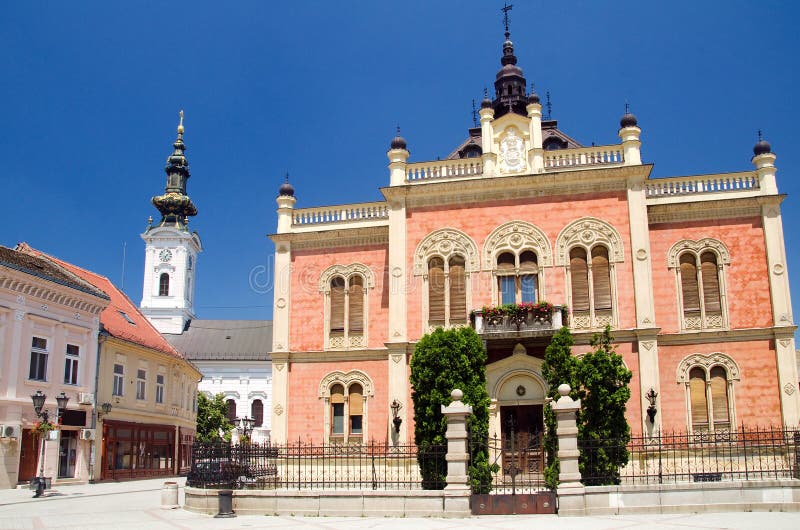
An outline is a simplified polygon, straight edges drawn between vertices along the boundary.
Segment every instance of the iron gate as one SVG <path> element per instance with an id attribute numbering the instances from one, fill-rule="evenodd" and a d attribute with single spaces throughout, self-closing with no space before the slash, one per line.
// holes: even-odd
<path id="1" fill-rule="evenodd" d="M 472 449 L 483 448 L 492 470 L 485 478 L 474 483 L 471 499 L 471 510 L 473 515 L 542 514 L 556 514 L 556 494 L 546 486 L 544 478 L 545 455 L 541 433 L 515 432 L 512 426 L 503 436 L 481 440 L 469 439 Z"/>

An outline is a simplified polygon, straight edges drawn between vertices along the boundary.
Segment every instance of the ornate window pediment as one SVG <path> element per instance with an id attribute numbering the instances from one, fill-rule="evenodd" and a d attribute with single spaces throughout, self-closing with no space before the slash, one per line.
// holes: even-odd
<path id="1" fill-rule="evenodd" d="M 610 223 L 600 219 L 591 217 L 583 217 L 568 224 L 560 233 L 557 239 L 555 261 L 557 265 L 568 265 L 570 249 L 578 245 L 588 250 L 600 243 L 609 249 L 609 262 L 624 262 L 624 250 L 621 235 Z"/>
<path id="2" fill-rule="evenodd" d="M 679 363 L 676 374 L 676 381 L 679 383 L 687 383 L 689 380 L 689 370 L 695 367 L 701 367 L 708 375 L 713 367 L 719 366 L 725 369 L 730 380 L 740 381 L 740 370 L 737 363 L 729 356 L 720 352 L 710 354 L 706 355 L 697 353 L 687 356 Z"/>
<path id="3" fill-rule="evenodd" d="M 327 374 L 321 381 L 318 388 L 318 394 L 319 398 L 330 398 L 330 391 L 332 386 L 337 383 L 343 385 L 346 389 L 354 382 L 359 383 L 362 387 L 364 391 L 364 395 L 372 397 L 374 394 L 374 386 L 370 377 L 362 371 L 358 370 L 352 370 L 348 372 L 336 371 Z"/>
<path id="4" fill-rule="evenodd" d="M 517 253 L 524 249 L 534 251 L 538 257 L 540 266 L 552 266 L 552 250 L 549 242 L 543 231 L 534 225 L 525 221 L 515 220 L 503 224 L 493 230 L 485 240 L 483 254 L 483 270 L 492 270 L 495 265 L 496 256 L 505 250 Z"/>
<path id="5" fill-rule="evenodd" d="M 453 256 L 460 255 L 465 259 L 467 273 L 480 270 L 478 248 L 474 241 L 462 231 L 452 228 L 442 228 L 430 233 L 419 242 L 414 255 L 414 268 L 413 273 L 418 276 L 427 274 L 429 258 L 439 256 L 446 262 Z"/>
<path id="6" fill-rule="evenodd" d="M 715 251 L 723 265 L 730 265 L 730 254 L 727 248 L 721 241 L 711 238 L 704 238 L 697 241 L 686 239 L 679 241 L 672 246 L 668 252 L 667 261 L 668 268 L 675 268 L 679 266 L 679 255 L 686 251 L 691 251 L 698 255 L 704 250 L 709 249 Z"/>
<path id="7" fill-rule="evenodd" d="M 375 287 L 375 279 L 371 269 L 366 265 L 359 263 L 355 263 L 348 265 L 334 265 L 329 267 L 323 271 L 320 277 L 318 287 L 320 292 L 330 293 L 331 279 L 335 276 L 340 276 L 347 281 L 352 276 L 356 274 L 361 275 L 364 279 L 366 288 L 371 289 Z"/>

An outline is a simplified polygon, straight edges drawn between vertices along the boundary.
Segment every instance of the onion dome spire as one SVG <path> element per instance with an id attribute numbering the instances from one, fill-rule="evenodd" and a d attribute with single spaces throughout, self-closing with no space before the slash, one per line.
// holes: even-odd
<path id="1" fill-rule="evenodd" d="M 488 96 L 488 91 L 485 87 L 484 90 L 484 97 L 481 103 L 481 108 L 488 108 L 492 107 L 492 101 Z"/>
<path id="2" fill-rule="evenodd" d="M 162 215 L 162 219 L 158 226 L 168 225 L 185 229 L 189 216 L 197 216 L 197 210 L 186 192 L 186 184 L 190 174 L 188 161 L 185 155 L 186 146 L 183 140 L 184 128 L 183 121 L 184 113 L 180 110 L 180 120 L 177 130 L 177 138 L 173 144 L 174 150 L 167 160 L 165 171 L 167 175 L 167 180 L 164 195 L 156 196 L 151 199 L 152 204 L 157 208 Z"/>
<path id="3" fill-rule="evenodd" d="M 289 176 L 288 171 L 285 176 L 285 182 L 280 186 L 279 191 L 279 196 L 283 196 L 294 197 L 295 192 L 293 186 L 289 182 Z"/>
<path id="4" fill-rule="evenodd" d="M 758 131 L 758 140 L 753 149 L 754 156 L 771 153 L 771 145 L 767 141 L 762 138 L 762 133 L 760 129 Z"/>
<path id="5" fill-rule="evenodd" d="M 495 86 L 496 94 L 493 104 L 496 119 L 510 111 L 524 116 L 528 115 L 525 109 L 527 104 L 526 91 L 527 84 L 521 69 L 517 65 L 517 59 L 514 53 L 514 48 L 510 36 L 508 13 L 514 5 L 505 5 L 502 9 L 504 14 L 505 38 L 501 60 L 502 67 L 496 74 Z"/>
<path id="6" fill-rule="evenodd" d="M 405 139 L 400 135 L 400 128 L 401 127 L 397 126 L 396 135 L 392 140 L 390 144 L 390 149 L 398 149 L 407 150 L 407 143 Z"/>
<path id="7" fill-rule="evenodd" d="M 629 105 L 626 101 L 625 108 L 625 113 L 620 121 L 620 128 L 633 127 L 638 126 L 638 121 L 635 115 L 629 112 Z"/>
<path id="8" fill-rule="evenodd" d="M 534 83 L 531 83 L 531 87 L 530 92 L 528 96 L 528 104 L 540 104 L 540 99 L 539 95 L 535 92 L 535 88 Z"/>

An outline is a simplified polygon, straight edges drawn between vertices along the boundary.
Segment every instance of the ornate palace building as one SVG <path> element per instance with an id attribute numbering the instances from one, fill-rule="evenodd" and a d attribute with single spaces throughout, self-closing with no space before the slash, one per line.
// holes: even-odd
<path id="1" fill-rule="evenodd" d="M 519 429 L 540 430 L 546 386 L 540 373 L 544 352 L 555 330 L 565 323 L 575 335 L 574 355 L 587 352 L 591 335 L 610 324 L 619 352 L 633 375 L 627 415 L 634 433 L 665 429 L 718 432 L 735 424 L 799 423 L 800 401 L 787 267 L 774 156 L 766 140 L 756 143 L 751 169 L 721 174 L 651 179 L 652 165 L 641 161 L 641 130 L 634 115 L 626 113 L 620 121 L 618 145 L 582 146 L 554 120 L 543 119 L 540 99 L 528 87 L 507 32 L 493 98 L 483 99 L 479 123 L 444 160 L 411 163 L 406 141 L 397 134 L 388 150 L 389 178 L 382 201 L 298 209 L 293 186 L 284 183 L 278 197 L 274 294 L 272 440 L 411 440 L 413 431 L 408 364 L 418 338 L 435 327 L 474 326 L 488 349 L 487 386 L 492 401 L 490 434 L 502 435 L 506 418 L 516 416 Z M 554 309 L 532 310 L 521 318 L 480 310 L 486 305 L 550 301 Z M 394 414 L 402 421 L 397 433 L 393 425 Z M 651 403 L 656 411 L 652 421 L 646 412 Z"/>

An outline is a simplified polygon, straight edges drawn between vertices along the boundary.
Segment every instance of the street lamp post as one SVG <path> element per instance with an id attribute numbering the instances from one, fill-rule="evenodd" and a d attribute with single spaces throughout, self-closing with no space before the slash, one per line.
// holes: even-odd
<path id="1" fill-rule="evenodd" d="M 36 479 L 36 490 L 34 498 L 38 498 L 43 494 L 45 487 L 44 467 L 45 449 L 45 435 L 51 430 L 46 428 L 41 432 L 39 467 L 39 473 Z M 49 411 L 44 408 L 47 396 L 40 391 L 42 390 L 37 390 L 37 392 L 31 396 L 35 414 L 41 421 L 40 425 L 48 426 L 51 425 L 49 421 Z M 57 405 L 57 410 L 56 420 L 59 424 L 62 411 L 66 408 L 69 399 L 63 391 L 56 397 Z"/>

